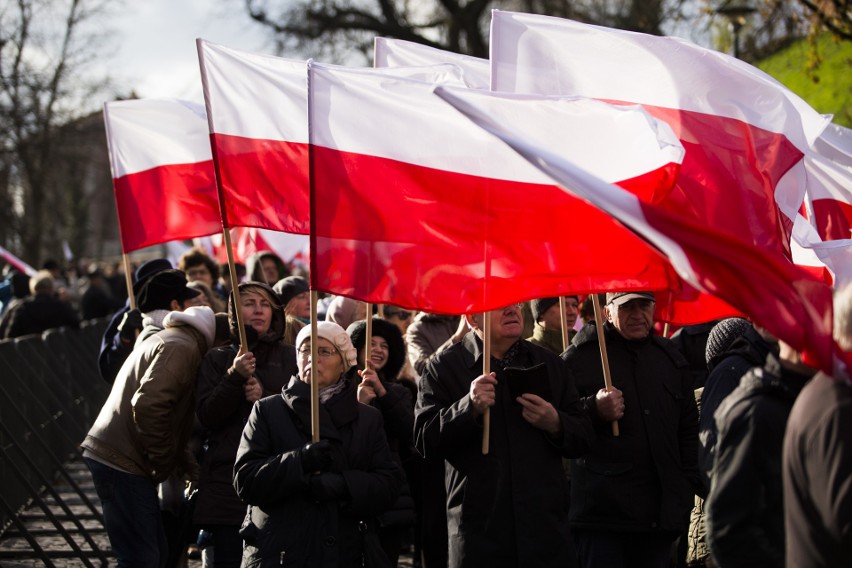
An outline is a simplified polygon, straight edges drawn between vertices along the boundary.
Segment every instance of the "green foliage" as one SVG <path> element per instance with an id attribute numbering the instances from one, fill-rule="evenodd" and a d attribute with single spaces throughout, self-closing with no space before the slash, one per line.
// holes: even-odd
<path id="1" fill-rule="evenodd" d="M 835 123 L 852 128 L 852 41 L 839 40 L 828 34 L 822 34 L 813 40 L 803 39 L 755 65 L 785 85 L 801 97 L 820 113 L 833 114 Z"/>

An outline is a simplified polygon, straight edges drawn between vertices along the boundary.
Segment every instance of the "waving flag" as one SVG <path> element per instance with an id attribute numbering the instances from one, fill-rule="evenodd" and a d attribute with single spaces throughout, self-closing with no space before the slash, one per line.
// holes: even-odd
<path id="1" fill-rule="evenodd" d="M 104 103 L 104 117 L 123 252 L 127 252 L 173 240 L 187 239 L 214 234 L 222 229 L 204 107 L 186 101 L 172 100 L 143 99 Z"/>
<path id="2" fill-rule="evenodd" d="M 831 124 L 815 143 L 812 150 L 806 154 L 805 159 L 808 181 L 807 199 L 809 207 L 809 213 L 822 239 L 826 241 L 852 239 L 852 130 Z"/>
<path id="3" fill-rule="evenodd" d="M 496 308 L 519 300 L 609 287 L 663 289 L 677 279 L 664 259 L 608 216 L 562 191 L 548 178 L 432 94 L 433 84 L 385 75 L 384 71 L 338 68 L 309 64 L 310 116 L 315 203 L 312 238 L 312 287 L 373 302 L 384 302 L 441 313 L 466 313 Z M 596 101 L 555 99 L 532 104 L 519 95 L 515 110 L 588 168 L 651 201 L 670 190 L 683 151 L 668 129 L 638 109 L 618 109 Z"/>
<path id="4" fill-rule="evenodd" d="M 309 197 L 306 68 L 306 62 L 240 51 L 198 39 L 197 45 L 209 122 L 209 134 L 224 195 L 226 219 L 229 226 L 256 227 L 301 234 L 309 233 Z"/>
<path id="5" fill-rule="evenodd" d="M 754 321 L 794 347 L 813 354 L 825 370 L 832 370 L 832 295 L 830 287 L 781 257 L 768 255 L 760 248 L 717 229 L 713 226 L 667 210 L 659 204 L 641 200 L 634 195 L 582 169 L 567 159 L 571 154 L 554 145 L 547 134 L 531 127 L 526 118 L 506 110 L 495 120 L 494 110 L 499 103 L 498 95 L 492 95 L 493 101 L 487 106 L 480 104 L 478 98 L 462 91 L 438 87 L 437 93 L 469 117 L 477 124 L 502 140 L 569 191 L 607 212 L 666 255 L 680 276 L 698 288 L 713 294 L 753 317 Z"/>
<path id="6" fill-rule="evenodd" d="M 492 21 L 491 37 L 492 89 L 502 91 L 583 96 L 618 103 L 641 104 L 650 114 L 669 123 L 686 150 L 678 183 L 660 205 L 669 211 L 718 228 L 722 232 L 742 239 L 766 251 L 790 256 L 789 239 L 795 217 L 805 195 L 801 172 L 803 153 L 817 138 L 828 122 L 798 97 L 749 64 L 676 38 L 659 37 L 587 25 L 558 18 L 494 11 Z"/>
<path id="7" fill-rule="evenodd" d="M 462 73 L 463 83 L 470 88 L 489 90 L 490 81 L 490 64 L 487 60 L 470 56 L 447 51 L 404 40 L 376 37 L 374 41 L 374 68 L 429 66 L 441 63 L 448 63 L 458 66 Z"/>

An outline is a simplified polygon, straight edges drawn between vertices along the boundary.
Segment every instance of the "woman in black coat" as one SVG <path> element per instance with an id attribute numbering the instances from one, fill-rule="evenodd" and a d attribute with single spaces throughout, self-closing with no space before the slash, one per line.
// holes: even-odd
<path id="1" fill-rule="evenodd" d="M 369 368 L 365 365 L 366 321 L 361 320 L 350 325 L 347 330 L 358 353 L 359 382 L 357 393 L 359 401 L 377 408 L 382 414 L 385 431 L 394 461 L 402 468 L 411 463 L 415 452 L 413 444 L 414 405 L 411 390 L 396 380 L 405 360 L 406 352 L 402 336 L 397 326 L 383 319 L 373 317 Z M 411 482 L 406 481 L 399 497 L 390 510 L 378 517 L 379 527 L 378 531 L 382 546 L 392 565 L 396 567 L 401 549 L 415 521 L 414 501 L 410 492 Z"/>
<path id="2" fill-rule="evenodd" d="M 298 373 L 279 395 L 256 402 L 243 433 L 234 470 L 234 486 L 241 498 L 250 505 L 241 533 L 246 543 L 242 566 L 362 567 L 365 530 L 374 531 L 374 518 L 395 503 L 402 480 L 402 473 L 391 458 L 379 411 L 357 402 L 355 386 L 344 375 L 356 362 L 355 350 L 346 332 L 333 322 L 318 322 L 317 362 L 311 362 L 310 327 L 304 327 L 297 337 Z M 311 365 L 315 365 L 320 396 L 320 442 L 311 443 L 310 386 Z"/>
<path id="3" fill-rule="evenodd" d="M 196 393 L 196 415 L 204 428 L 203 457 L 194 520 L 197 525 L 212 533 L 214 549 L 213 567 L 220 568 L 239 566 L 242 555 L 242 541 L 238 531 L 245 516 L 246 506 L 233 489 L 233 467 L 242 432 L 255 400 L 278 393 L 297 372 L 295 348 L 281 343 L 284 327 L 284 317 L 272 288 L 259 282 L 247 282 L 239 285 L 242 315 L 248 342 L 248 352 L 238 356 L 239 343 L 233 295 L 229 301 L 229 312 L 233 341 L 232 345 L 211 350 L 206 355 L 201 365 Z"/>

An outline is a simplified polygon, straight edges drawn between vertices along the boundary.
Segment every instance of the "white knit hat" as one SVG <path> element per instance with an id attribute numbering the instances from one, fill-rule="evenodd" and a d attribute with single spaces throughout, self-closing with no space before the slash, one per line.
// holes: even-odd
<path id="1" fill-rule="evenodd" d="M 357 352 L 353 345 L 350 337 L 343 328 L 334 322 L 326 321 L 317 322 L 317 332 L 318 336 L 327 340 L 333 344 L 341 354 L 348 368 L 357 364 Z M 311 336 L 311 325 L 309 324 L 300 329 L 296 339 L 295 345 L 297 350 L 305 340 L 310 340 Z"/>

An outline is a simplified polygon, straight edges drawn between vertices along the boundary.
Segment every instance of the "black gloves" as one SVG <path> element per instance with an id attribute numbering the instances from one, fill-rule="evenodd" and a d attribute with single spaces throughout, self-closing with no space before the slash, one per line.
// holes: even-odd
<path id="1" fill-rule="evenodd" d="M 125 313 L 118 327 L 120 339 L 125 343 L 130 343 L 135 341 L 138 334 L 143 328 L 143 318 L 139 309 L 133 309 Z"/>
<path id="2" fill-rule="evenodd" d="M 332 449 L 330 442 L 326 439 L 315 443 L 308 443 L 299 451 L 303 473 L 309 474 L 326 471 L 330 468 L 333 462 Z"/>
<path id="3" fill-rule="evenodd" d="M 311 476 L 309 480 L 309 491 L 312 498 L 316 501 L 322 502 L 347 500 L 350 498 L 348 487 L 342 474 L 336 473 L 319 473 Z"/>

